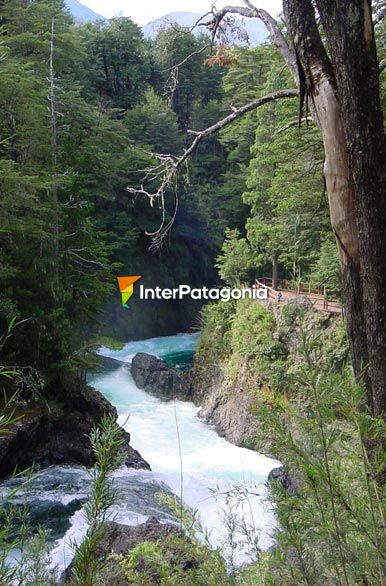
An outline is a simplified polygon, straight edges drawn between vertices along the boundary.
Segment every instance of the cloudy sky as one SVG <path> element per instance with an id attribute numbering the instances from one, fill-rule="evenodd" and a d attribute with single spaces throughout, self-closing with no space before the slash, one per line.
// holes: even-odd
<path id="1" fill-rule="evenodd" d="M 111 17 L 119 14 L 132 17 L 134 21 L 141 25 L 143 25 L 154 19 L 173 11 L 182 11 L 202 13 L 206 12 L 212 3 L 212 0 L 80 0 L 81 3 L 87 6 L 96 12 L 106 17 Z M 265 8 L 275 15 L 279 13 L 281 9 L 281 0 L 256 0 L 255 4 L 260 8 Z M 218 0 L 215 5 L 219 8 L 226 5 L 243 5 L 242 0 L 227 0 L 229 1 Z"/>

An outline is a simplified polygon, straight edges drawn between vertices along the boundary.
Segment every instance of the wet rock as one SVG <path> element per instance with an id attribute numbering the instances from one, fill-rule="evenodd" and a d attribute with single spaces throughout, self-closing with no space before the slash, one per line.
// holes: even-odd
<path id="1" fill-rule="evenodd" d="M 117 417 L 116 409 L 106 400 L 100 392 L 93 389 L 75 376 L 67 376 L 65 380 L 56 381 L 55 389 L 50 389 L 49 399 L 18 407 L 19 420 L 11 426 L 8 432 L 0 437 L 0 478 L 12 473 L 14 469 L 25 470 L 33 464 L 38 467 L 46 467 L 57 464 L 79 464 L 88 467 L 94 465 L 94 457 L 89 438 L 92 428 L 99 424 L 104 414 L 112 414 Z M 129 467 L 150 469 L 149 464 L 143 460 L 139 453 L 130 446 L 130 434 L 124 431 L 124 444 L 121 450 L 122 458 Z"/>
<path id="2" fill-rule="evenodd" d="M 154 356 L 144 353 L 138 353 L 133 359 L 131 367 L 131 374 L 137 386 L 142 389 L 161 398 L 168 399 L 177 398 L 188 399 L 190 395 L 190 383 L 186 372 L 168 365 L 165 361 Z"/>
<path id="3" fill-rule="evenodd" d="M 300 475 L 288 471 L 283 465 L 272 470 L 271 471 L 268 476 L 268 482 L 279 482 L 287 493 L 291 495 L 295 495 L 299 490 L 301 486 L 301 482 Z"/>
<path id="4" fill-rule="evenodd" d="M 140 543 L 147 541 L 156 541 L 163 540 L 171 534 L 183 535 L 176 525 L 162 523 L 152 516 L 146 522 L 136 526 L 129 526 L 113 523 L 108 524 L 105 534 L 97 550 L 97 556 L 102 557 L 107 553 L 105 552 L 126 555 L 136 547 Z"/>
<path id="5" fill-rule="evenodd" d="M 107 356 L 99 355 L 98 358 L 99 363 L 97 370 L 98 373 L 109 372 L 113 371 L 123 366 L 124 367 L 129 368 L 129 365 L 125 362 L 118 359 Z"/>
<path id="6" fill-rule="evenodd" d="M 130 526 L 114 523 L 108 523 L 101 541 L 98 546 L 95 556 L 99 561 L 98 577 L 99 583 L 103 583 L 106 586 L 125 586 L 129 584 L 123 571 L 115 560 L 111 559 L 112 554 L 127 556 L 136 546 L 145 541 L 163 541 L 168 537 L 174 534 L 183 537 L 183 534 L 176 525 L 160 523 L 156 518 L 149 518 L 145 523 L 135 526 Z M 63 574 L 61 584 L 71 584 L 72 570 L 72 563 Z"/>
<path id="7" fill-rule="evenodd" d="M 251 412 L 251 408 L 253 404 L 255 391 L 260 387 L 259 376 L 252 372 L 247 362 L 241 365 L 238 373 L 232 378 L 226 376 L 226 367 L 212 356 L 208 357 L 203 351 L 195 356 L 192 367 L 187 374 L 191 382 L 191 394 L 193 402 L 201 407 L 198 415 L 214 426 L 218 434 L 224 437 L 233 444 L 245 447 L 254 447 L 253 439 L 258 427 L 258 422 Z"/>

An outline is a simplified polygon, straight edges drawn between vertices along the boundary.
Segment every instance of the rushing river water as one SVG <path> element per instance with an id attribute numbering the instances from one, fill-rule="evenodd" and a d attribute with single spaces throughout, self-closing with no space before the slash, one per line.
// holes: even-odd
<path id="1" fill-rule="evenodd" d="M 236 515 L 239 523 L 249 528 L 249 537 L 258 538 L 259 547 L 265 549 L 271 545 L 274 516 L 266 499 L 265 482 L 269 471 L 279 464 L 253 451 L 235 446 L 218 436 L 214 429 L 197 417 L 198 408 L 191 403 L 179 401 L 162 401 L 137 388 L 130 374 L 130 363 L 136 352 L 146 352 L 165 359 L 170 364 L 186 366 L 194 352 L 198 338 L 197 334 L 182 334 L 128 343 L 120 352 L 101 348 L 100 354 L 121 361 L 114 364 L 111 360 L 108 366 L 90 378 L 90 384 L 101 391 L 118 410 L 119 421 L 132 435 L 131 443 L 151 465 L 153 472 L 120 469 L 114 474 L 121 498 L 112 512 L 117 522 L 136 525 L 153 515 L 163 521 L 170 518 L 159 502 L 159 492 L 181 494 L 185 503 L 197 510 L 213 544 L 221 546 L 227 537 L 227 528 Z M 86 528 L 81 508 L 87 494 L 89 479 L 87 472 L 80 467 L 56 466 L 43 471 L 18 498 L 27 503 L 31 510 L 34 523 L 41 523 L 51 528 L 54 545 L 52 553 L 53 561 L 62 567 L 68 564 L 72 556 L 71 541 L 80 540 Z M 240 563 L 249 557 L 248 546 L 242 546 L 234 557 Z"/>

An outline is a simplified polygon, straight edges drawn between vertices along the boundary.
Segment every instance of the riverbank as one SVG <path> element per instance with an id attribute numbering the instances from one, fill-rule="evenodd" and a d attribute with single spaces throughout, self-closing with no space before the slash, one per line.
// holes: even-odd
<path id="1" fill-rule="evenodd" d="M 270 471 L 277 463 L 254 452 L 236 446 L 219 437 L 213 428 L 197 417 L 198 408 L 192 402 L 163 400 L 138 389 L 131 377 L 130 364 L 134 355 L 141 350 L 162 356 L 171 364 L 185 366 L 190 362 L 198 341 L 198 334 L 159 338 L 129 343 L 119 350 L 102 350 L 110 358 L 104 358 L 102 368 L 90 378 L 89 384 L 98 390 L 89 395 L 99 398 L 104 406 L 118 414 L 118 421 L 125 429 L 127 436 L 132 432 L 131 450 L 142 455 L 142 466 L 120 468 L 113 475 L 114 484 L 121 496 L 112 513 L 119 524 L 130 526 L 142 525 L 154 516 L 162 523 L 176 523 L 176 515 L 171 514 L 159 500 L 160 493 L 166 497 L 181 496 L 187 506 L 197 511 L 208 533 L 213 548 L 220 548 L 225 558 L 237 564 L 253 559 L 261 547 L 264 551 L 273 544 L 270 535 L 275 522 L 272 512 L 267 509 L 265 483 Z M 87 496 L 89 483 L 87 470 L 78 465 L 87 462 L 80 457 L 67 461 L 67 465 L 58 465 L 57 454 L 51 454 L 51 460 L 39 460 L 41 466 L 36 481 L 20 492 L 20 501 L 27 504 L 35 528 L 44 518 L 44 527 L 52 531 L 53 547 L 51 551 L 53 562 L 63 569 L 63 560 L 67 566 L 72 557 L 71 543 L 82 539 L 86 529 L 82 511 Z M 246 551 L 244 546 L 230 548 L 227 532 L 228 514 L 234 518 L 234 532 L 240 536 L 241 527 L 248 527 L 255 540 L 255 551 Z M 4 491 L 15 486 L 12 480 L 2 485 Z M 74 404 L 67 401 L 69 421 Z M 146 460 L 152 467 L 152 471 L 137 468 L 146 466 Z M 91 389 L 83 383 L 82 387 L 87 396 Z M 245 497 L 239 502 L 239 490 L 244 491 Z M 72 441 L 77 442 L 78 437 L 75 433 Z M 62 408 L 60 418 L 66 418 Z M 31 441 L 30 454 L 35 446 Z M 48 450 L 48 444 L 41 442 Z"/>
<path id="2" fill-rule="evenodd" d="M 323 315 L 312 310 L 306 300 L 299 299 L 280 304 L 268 303 L 265 307 L 253 301 L 233 304 L 219 304 L 207 306 L 204 312 L 204 328 L 188 375 L 190 384 L 190 397 L 200 407 L 199 416 L 213 425 L 218 433 L 234 444 L 256 450 L 272 457 L 270 446 L 261 441 L 259 430 L 261 426 L 256 411 L 259 405 L 270 400 L 272 389 L 286 395 L 290 393 L 295 381 L 291 380 L 291 371 L 298 360 L 298 353 L 304 337 L 318 336 L 323 338 L 330 353 L 336 353 L 337 367 L 347 358 L 348 351 L 341 319 L 334 315 Z"/>
<path id="3" fill-rule="evenodd" d="M 34 394 L 27 387 L 28 399 L 22 391 L 16 394 L 11 409 L 14 414 L 14 421 L 0 436 L 0 479 L 16 471 L 23 471 L 33 466 L 37 469 L 57 465 L 82 465 L 88 468 L 94 464 L 94 456 L 89 439 L 92 429 L 98 425 L 104 415 L 109 414 L 118 417 L 115 407 L 98 391 L 92 388 L 72 373 L 62 372 L 47 384 L 41 376 L 39 392 Z M 130 434 L 125 431 L 122 452 L 122 459 L 129 468 L 139 468 L 150 469 L 149 465 L 130 444 Z M 7 391 L 15 393 L 12 380 Z M 39 375 L 35 373 L 35 379 Z"/>
<path id="4" fill-rule="evenodd" d="M 254 518 L 255 530 L 260 545 L 264 550 L 272 544 L 270 534 L 275 518 L 265 505 L 266 492 L 265 483 L 269 473 L 278 463 L 274 460 L 263 457 L 256 452 L 236 446 L 218 435 L 212 426 L 197 417 L 199 408 L 190 401 L 178 399 L 170 401 L 170 396 L 159 397 L 159 391 L 151 395 L 140 389 L 134 382 L 130 369 L 133 358 L 141 352 L 164 359 L 170 365 L 185 365 L 192 357 L 199 339 L 199 334 L 182 334 L 177 336 L 156 338 L 126 344 L 124 349 L 117 352 L 102 348 L 103 355 L 120 361 L 114 371 L 102 373 L 93 377 L 91 383 L 102 391 L 107 398 L 116 405 L 119 415 L 118 421 L 133 433 L 133 445 L 151 465 L 155 478 L 170 487 L 176 495 L 181 495 L 181 480 L 183 501 L 193 509 L 197 509 L 205 525 L 211 532 L 211 544 L 220 546 L 226 533 L 222 511 L 232 508 L 240 514 L 239 525 L 244 521 L 253 525 L 251 514 Z M 236 487 L 251 491 L 244 504 L 236 507 Z M 235 553 L 240 560 L 246 559 L 245 554 Z M 157 364 L 157 359 L 151 359 L 152 363 Z M 257 491 L 259 496 L 252 498 Z"/>

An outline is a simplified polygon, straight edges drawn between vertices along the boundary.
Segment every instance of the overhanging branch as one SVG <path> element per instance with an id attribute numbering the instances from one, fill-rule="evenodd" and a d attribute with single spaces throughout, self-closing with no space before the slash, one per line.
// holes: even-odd
<path id="1" fill-rule="evenodd" d="M 268 103 L 285 98 L 299 97 L 299 93 L 297 89 L 286 89 L 275 91 L 260 98 L 258 98 L 247 104 L 235 110 L 226 117 L 213 125 L 202 131 L 188 131 L 188 133 L 195 136 L 195 138 L 191 146 L 187 149 L 179 160 L 181 164 L 189 157 L 196 148 L 199 142 L 206 137 L 212 135 L 241 117 L 247 113 Z"/>
<path id="2" fill-rule="evenodd" d="M 152 168 L 145 170 L 144 182 L 158 184 L 158 188 L 152 191 L 142 185 L 139 190 L 128 186 L 127 191 L 134 195 L 144 195 L 148 197 L 152 206 L 157 200 L 162 210 L 162 219 L 161 224 L 156 232 L 148 233 L 153 239 L 151 248 L 159 248 L 174 222 L 178 207 L 177 180 L 177 173 L 179 168 L 188 161 L 200 142 L 205 138 L 217 132 L 249 112 L 270 102 L 283 98 L 300 97 L 299 91 L 295 89 L 274 91 L 266 96 L 259 98 L 240 108 L 234 110 L 226 117 L 210 127 L 201 131 L 187 131 L 194 138 L 190 146 L 186 148 L 180 157 L 161 154 L 153 154 L 157 162 Z M 249 0 L 243 0 L 245 6 L 227 6 L 218 11 L 213 5 L 210 12 L 197 22 L 195 26 L 205 26 L 212 33 L 212 43 L 221 30 L 221 23 L 229 13 L 248 18 L 256 18 L 262 21 L 269 33 L 272 41 L 278 49 L 291 72 L 297 86 L 299 86 L 299 74 L 296 56 L 289 46 L 277 21 L 267 12 L 254 6 Z M 175 205 L 171 219 L 166 219 L 165 198 L 167 191 L 174 185 Z M 208 21 L 204 19 L 210 17 Z"/>
<path id="3" fill-rule="evenodd" d="M 158 188 L 152 191 L 142 186 L 138 189 L 127 186 L 126 190 L 133 195 L 146 195 L 149 199 L 152 206 L 155 200 L 159 201 L 162 211 L 162 221 L 160 227 L 154 232 L 147 234 L 153 237 L 153 247 L 158 248 L 169 231 L 174 222 L 178 203 L 176 191 L 176 204 L 171 220 L 166 220 L 165 205 L 165 197 L 168 190 L 171 186 L 175 185 L 177 173 L 180 167 L 189 160 L 199 144 L 203 139 L 216 133 L 225 127 L 234 122 L 248 113 L 262 106 L 280 99 L 299 97 L 299 93 L 297 89 L 281 89 L 256 99 L 241 107 L 233 110 L 229 115 L 207 128 L 200 131 L 188 130 L 188 134 L 195 137 L 190 146 L 186 148 L 180 157 L 176 157 L 170 154 L 153 154 L 158 163 L 153 167 L 145 170 L 145 179 L 149 182 L 160 182 Z"/>

